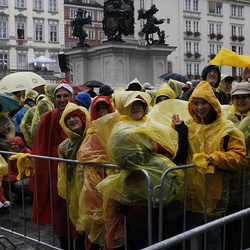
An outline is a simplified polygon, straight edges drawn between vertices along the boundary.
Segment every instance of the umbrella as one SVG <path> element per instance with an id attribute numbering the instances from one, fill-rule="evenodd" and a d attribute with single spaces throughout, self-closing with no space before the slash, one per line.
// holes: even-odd
<path id="1" fill-rule="evenodd" d="M 103 85 L 105 85 L 101 82 L 96 80 L 90 80 L 92 81 L 88 81 L 83 84 L 91 88 L 97 87 L 98 88 L 102 86 Z"/>
<path id="2" fill-rule="evenodd" d="M 65 83 L 70 85 L 73 89 L 74 93 L 85 92 L 86 92 L 91 89 L 91 88 L 85 85 L 81 84 L 72 84 L 67 81 L 64 79 L 63 79 L 57 84 Z"/>
<path id="3" fill-rule="evenodd" d="M 55 63 L 56 61 L 57 60 L 53 60 L 42 55 L 40 56 L 34 60 L 30 62 L 29 63 L 29 64 L 36 63 Z"/>
<path id="4" fill-rule="evenodd" d="M 2 112 L 8 112 L 15 109 L 19 109 L 19 101 L 11 97 L 6 94 L 4 94 L 0 93 L 0 104 L 1 104 L 3 108 Z"/>
<path id="5" fill-rule="evenodd" d="M 13 73 L 6 76 L 0 81 L 0 93 L 2 93 L 7 92 L 7 93 L 24 90 L 29 90 L 39 86 L 47 84 L 46 83 L 46 81 L 40 76 L 39 75 L 32 72 L 15 72 L 17 73 Z"/>
<path id="6" fill-rule="evenodd" d="M 86 92 L 91 89 L 91 88 L 85 85 L 79 84 L 71 84 L 69 85 L 73 88 L 74 92 L 74 93 L 85 92 Z"/>
<path id="7" fill-rule="evenodd" d="M 181 74 L 177 73 L 167 73 L 165 74 L 164 74 L 158 77 L 160 79 L 164 81 L 168 81 L 170 79 L 176 80 L 181 82 L 185 83 L 190 80 L 189 79 L 189 78 Z"/>

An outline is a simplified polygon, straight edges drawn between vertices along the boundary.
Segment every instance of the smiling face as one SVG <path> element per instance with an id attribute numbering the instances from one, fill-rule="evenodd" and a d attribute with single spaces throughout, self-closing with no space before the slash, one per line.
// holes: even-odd
<path id="1" fill-rule="evenodd" d="M 16 142 L 12 142 L 11 144 L 10 142 L 10 148 L 12 152 L 16 152 L 17 153 L 21 151 L 22 150 L 21 146 L 17 143 Z"/>
<path id="2" fill-rule="evenodd" d="M 132 103 L 131 112 L 131 118 L 133 118 L 135 120 L 140 120 L 144 115 L 144 105 L 143 105 L 144 103 L 143 102 L 138 100 L 139 101 L 135 101 Z"/>
<path id="3" fill-rule="evenodd" d="M 212 87 L 215 87 L 218 81 L 219 77 L 219 72 L 215 69 L 210 69 L 207 74 L 206 79 L 207 83 L 208 81 L 209 83 Z"/>
<path id="4" fill-rule="evenodd" d="M 72 98 L 72 93 L 70 93 L 67 89 L 63 88 L 61 88 L 57 90 L 55 94 L 55 102 L 56 108 L 57 106 L 60 110 L 64 110 L 68 102 L 72 101 L 73 97 Z"/>
<path id="5" fill-rule="evenodd" d="M 193 109 L 194 113 L 202 119 L 207 120 L 211 117 L 211 114 L 213 110 L 212 106 L 204 99 L 200 98 L 194 98 L 192 102 L 193 106 Z"/>
<path id="6" fill-rule="evenodd" d="M 83 134 L 85 128 L 85 124 L 84 124 L 79 116 L 80 115 L 75 114 L 71 114 L 67 116 L 65 120 L 65 123 L 68 128 L 74 132 L 81 135 Z"/>
<path id="7" fill-rule="evenodd" d="M 231 98 L 233 98 L 233 103 L 237 111 L 241 113 L 242 114 L 243 114 L 247 113 L 250 109 L 250 96 L 246 94 L 238 94 L 240 95 L 235 95 Z"/>

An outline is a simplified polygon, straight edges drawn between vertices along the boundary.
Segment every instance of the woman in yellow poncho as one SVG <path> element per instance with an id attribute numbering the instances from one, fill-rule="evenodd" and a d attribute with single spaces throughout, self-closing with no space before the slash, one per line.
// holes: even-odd
<path id="1" fill-rule="evenodd" d="M 79 148 L 86 134 L 86 132 L 89 126 L 90 119 L 88 111 L 84 108 L 71 103 L 68 104 L 63 112 L 59 122 L 63 130 L 68 138 L 63 141 L 59 146 L 58 150 L 60 158 L 76 160 L 76 155 Z M 80 235 L 76 234 L 75 228 L 78 217 L 78 213 L 79 203 L 78 205 L 79 195 L 80 191 L 83 185 L 83 175 L 81 167 L 75 164 L 68 164 L 63 162 L 59 162 L 58 167 L 58 181 L 57 186 L 59 195 L 69 201 L 69 215 L 70 219 L 73 224 L 72 229 L 71 236 L 77 239 L 76 242 L 76 249 L 82 249 L 84 245 L 84 241 L 85 239 L 84 235 Z"/>
<path id="2" fill-rule="evenodd" d="M 151 98 L 147 93 L 135 91 L 131 92 L 125 91 L 120 91 L 115 93 L 115 101 L 118 112 L 121 114 L 120 121 L 114 127 L 107 143 L 107 150 L 110 160 L 124 170 L 119 173 L 109 176 L 97 185 L 97 189 L 104 195 L 116 200 L 121 203 L 120 207 L 126 215 L 132 230 L 132 234 L 134 239 L 135 249 L 140 249 L 148 245 L 147 238 L 148 234 L 147 221 L 147 207 L 148 193 L 147 182 L 145 176 L 142 172 L 135 170 L 146 170 L 151 178 L 152 186 L 158 185 L 160 181 L 161 176 L 166 169 L 176 166 L 173 160 L 176 155 L 178 148 L 178 133 L 172 128 L 151 120 L 146 116 Z M 179 170 L 174 170 L 167 175 L 164 185 L 164 205 L 170 204 L 173 200 L 178 199 L 182 189 L 183 181 L 183 172 Z M 158 153 L 158 145 L 164 153 L 164 155 Z M 154 237 L 157 233 L 154 229 Z M 157 208 L 154 212 L 156 215 Z M 153 218 L 157 221 L 156 217 Z M 154 238 L 154 241 L 158 240 Z"/>
<path id="3" fill-rule="evenodd" d="M 84 168 L 84 184 L 81 191 L 79 199 L 79 218 L 76 227 L 79 232 L 86 231 L 88 237 L 91 242 L 102 246 L 106 243 L 107 249 L 120 247 L 124 245 L 124 238 L 123 215 L 117 211 L 118 202 L 114 200 L 109 199 L 104 196 L 96 189 L 96 185 L 106 176 L 118 171 L 117 169 L 107 168 L 106 167 L 103 173 L 101 167 L 86 164 Z M 119 114 L 114 109 L 109 98 L 106 96 L 98 96 L 94 98 L 90 107 L 91 125 L 84 140 L 81 145 L 77 154 L 78 160 L 86 163 L 90 162 L 106 164 L 106 163 L 110 163 L 106 151 L 106 141 L 112 128 L 114 123 L 116 123 Z"/>
<path id="4" fill-rule="evenodd" d="M 228 201 L 229 183 L 229 171 L 237 171 L 243 168 L 246 163 L 246 152 L 243 133 L 235 127 L 233 123 L 225 119 L 222 115 L 220 104 L 215 95 L 208 82 L 203 81 L 196 87 L 191 96 L 188 103 L 188 110 L 193 119 L 188 125 L 189 148 L 188 151 L 188 163 L 195 163 L 196 167 L 188 170 L 187 189 L 187 229 L 191 229 L 204 223 L 204 214 L 207 214 L 207 220 L 210 221 L 220 217 L 226 210 Z M 215 229 L 207 233 L 207 249 L 221 249 L 221 245 L 219 229 Z M 208 188 L 207 197 L 205 197 L 206 191 L 206 177 L 208 181 Z M 200 245 L 198 249 L 203 249 Z"/>

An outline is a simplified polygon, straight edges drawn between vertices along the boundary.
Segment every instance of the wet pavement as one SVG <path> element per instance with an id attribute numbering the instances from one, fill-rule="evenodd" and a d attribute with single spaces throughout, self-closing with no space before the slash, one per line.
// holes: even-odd
<path id="1" fill-rule="evenodd" d="M 59 244 L 57 236 L 53 236 L 53 231 L 51 225 L 46 225 L 42 227 L 38 227 L 36 224 L 31 221 L 32 206 L 30 200 L 14 202 L 15 197 L 12 197 L 11 202 L 12 202 L 11 207 L 7 208 L 0 208 L 0 249 L 15 249 L 10 243 L 11 242 L 15 245 L 17 250 L 21 249 L 30 250 L 36 249 L 38 250 L 53 249 L 59 249 Z"/>

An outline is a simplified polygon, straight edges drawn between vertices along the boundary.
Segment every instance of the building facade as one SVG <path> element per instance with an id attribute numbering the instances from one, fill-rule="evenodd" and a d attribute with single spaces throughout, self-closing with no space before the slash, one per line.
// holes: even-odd
<path id="1" fill-rule="evenodd" d="M 180 73 L 188 76 L 191 78 L 199 78 L 203 69 L 222 47 L 229 49 L 239 54 L 250 55 L 250 46 L 248 42 L 250 38 L 249 29 L 250 31 L 250 17 L 248 14 L 250 11 L 250 0 L 244 0 L 236 1 L 222 0 L 211 1 L 209 0 L 178 0 L 174 1 L 168 0 L 134 0 L 135 9 L 135 13 L 140 9 L 149 9 L 153 3 L 160 10 L 154 15 L 158 18 L 164 18 L 165 22 L 159 25 L 160 29 L 165 30 L 166 36 L 166 43 L 173 46 L 177 46 L 177 48 L 168 58 L 168 71 Z M 242 69 L 238 68 L 234 68 L 227 66 L 221 66 L 222 73 L 232 75 L 237 79 L 241 76 Z M 137 20 L 135 25 L 136 29 L 135 34 L 136 38 L 143 43 L 143 36 L 139 36 L 138 33 L 143 27 L 144 20 Z"/>
<path id="2" fill-rule="evenodd" d="M 56 63 L 39 65 L 38 69 L 38 73 L 51 81 L 55 81 L 61 77 L 58 61 L 58 54 L 60 50 L 60 46 L 64 43 L 64 5 L 63 0 L 0 0 L 0 53 L 1 77 L 8 73 L 19 71 L 36 70 L 36 65 L 29 63 L 41 55 L 57 61 Z"/>

